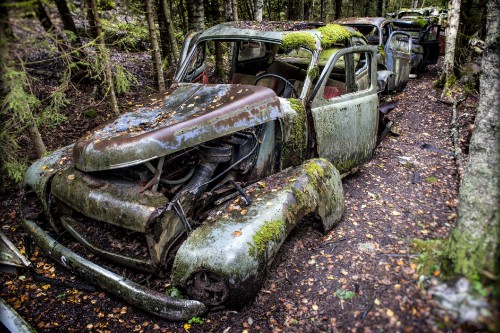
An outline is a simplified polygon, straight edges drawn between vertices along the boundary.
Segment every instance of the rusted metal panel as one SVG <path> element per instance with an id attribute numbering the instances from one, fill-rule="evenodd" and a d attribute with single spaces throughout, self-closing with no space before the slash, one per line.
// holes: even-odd
<path id="1" fill-rule="evenodd" d="M 56 175 L 53 180 L 51 188 L 52 194 L 67 205 L 79 212 L 84 214 L 89 217 L 99 221 L 105 221 L 108 223 L 143 233 L 145 233 L 150 215 L 154 212 L 155 209 L 168 203 L 168 199 L 159 192 L 145 191 L 141 194 L 141 188 L 138 184 L 122 181 L 115 181 L 100 179 L 70 167 Z"/>
<path id="2" fill-rule="evenodd" d="M 184 84 L 168 91 L 161 99 L 153 99 L 151 105 L 125 114 L 110 122 L 99 127 L 76 142 L 73 152 L 74 161 L 78 169 L 85 171 L 95 171 L 117 168 L 139 164 L 152 159 L 254 126 L 271 121 L 281 116 L 278 99 L 271 89 L 255 86 Z"/>
<path id="3" fill-rule="evenodd" d="M 177 299 L 138 284 L 91 262 L 73 252 L 56 241 L 40 228 L 35 222 L 28 220 L 23 220 L 22 225 L 34 242 L 45 254 L 82 277 L 134 305 L 153 314 L 169 320 L 175 320 L 180 321 L 203 315 L 207 309 L 203 303 L 194 300 L 182 299 Z"/>

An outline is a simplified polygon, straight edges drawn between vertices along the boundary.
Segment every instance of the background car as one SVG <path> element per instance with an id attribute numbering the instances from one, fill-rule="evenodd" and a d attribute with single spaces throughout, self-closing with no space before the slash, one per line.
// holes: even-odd
<path id="1" fill-rule="evenodd" d="M 435 23 L 433 20 L 424 18 L 419 18 L 415 19 L 396 19 L 392 21 L 395 31 L 403 31 L 411 35 L 413 43 L 412 47 L 411 68 L 411 74 L 419 74 L 428 65 L 436 64 L 440 54 L 440 44 L 441 26 Z"/>
<path id="2" fill-rule="evenodd" d="M 391 20 L 383 17 L 364 17 L 360 18 L 348 18 L 335 21 L 337 23 L 354 28 L 361 32 L 366 38 L 370 44 L 378 46 L 378 68 L 377 73 L 378 77 L 379 91 L 386 92 L 390 92 L 395 90 L 399 91 L 403 90 L 407 83 L 409 78 L 412 44 L 412 40 L 408 34 L 404 32 L 395 32 L 393 28 Z"/>

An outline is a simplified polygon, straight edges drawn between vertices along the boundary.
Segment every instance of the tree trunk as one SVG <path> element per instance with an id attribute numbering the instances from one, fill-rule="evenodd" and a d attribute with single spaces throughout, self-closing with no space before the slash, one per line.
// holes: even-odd
<path id="1" fill-rule="evenodd" d="M 167 37 L 167 29 L 163 12 L 161 2 L 161 0 L 156 2 L 156 10 L 158 25 L 159 36 L 160 38 L 159 42 L 161 50 L 162 58 L 168 58 L 169 64 L 173 64 L 172 54 L 170 44 Z"/>
<path id="2" fill-rule="evenodd" d="M 221 42 L 215 42 L 215 76 L 221 80 L 221 82 L 226 82 L 227 78 L 224 77 L 226 70 L 224 70 L 223 55 L 223 48 Z M 213 19 L 215 23 L 219 23 L 223 20 L 222 3 L 223 0 L 212 0 L 213 12 Z"/>
<path id="3" fill-rule="evenodd" d="M 97 49 L 103 63 L 104 73 L 104 78 L 105 80 L 107 93 L 109 93 L 111 106 L 112 110 L 115 114 L 119 114 L 119 109 L 114 87 L 113 80 L 111 64 L 109 58 L 108 50 L 105 45 L 105 41 L 101 26 L 96 0 L 86 0 L 87 3 L 88 15 L 91 19 L 89 23 L 91 27 L 91 32 L 95 33 L 94 37 L 97 41 Z"/>
<path id="4" fill-rule="evenodd" d="M 4 0 L 0 0 L 0 28 L 3 32 L 3 38 L 7 38 L 10 39 L 14 37 L 10 24 L 9 13 L 9 7 L 4 5 L 6 1 Z"/>
<path id="5" fill-rule="evenodd" d="M 161 92 L 165 91 L 165 84 L 163 74 L 162 63 L 159 42 L 158 44 L 157 32 L 154 20 L 153 7 L 152 0 L 146 0 L 145 3 L 146 11 L 146 15 L 149 31 L 152 50 L 152 57 L 153 63 L 154 73 L 157 83 L 158 90 Z"/>
<path id="6" fill-rule="evenodd" d="M 179 0 L 179 4 L 180 10 L 177 11 L 179 16 L 179 19 L 181 23 L 181 28 L 184 34 L 187 34 L 189 30 L 188 24 L 186 16 L 186 11 L 187 11 L 186 7 L 185 2 L 184 0 Z"/>
<path id="7" fill-rule="evenodd" d="M 342 0 L 334 0 L 335 2 L 335 14 L 334 19 L 336 20 L 340 18 L 341 18 L 342 13 L 341 15 Z"/>
<path id="8" fill-rule="evenodd" d="M 254 5 L 254 13 L 253 17 L 255 21 L 262 21 L 263 17 L 263 0 L 255 0 Z"/>
<path id="9" fill-rule="evenodd" d="M 303 20 L 304 8 L 304 0 L 288 0 L 288 20 L 296 21 L 300 21 Z"/>
<path id="10" fill-rule="evenodd" d="M 37 158 L 39 158 L 43 156 L 47 151 L 41 135 L 36 125 L 33 124 L 28 126 L 27 131 L 35 150 Z"/>
<path id="11" fill-rule="evenodd" d="M 232 9 L 233 19 L 234 21 L 238 21 L 239 20 L 238 5 L 238 0 L 231 0 L 232 2 Z"/>
<path id="12" fill-rule="evenodd" d="M 63 24 L 64 30 L 70 31 L 75 35 L 76 39 L 72 44 L 78 46 L 82 45 L 79 37 L 77 31 L 73 18 L 67 4 L 66 0 L 55 0 L 56 5 Z"/>
<path id="13" fill-rule="evenodd" d="M 480 98 L 477 115 L 475 121 L 476 128 L 472 136 L 469 153 L 469 158 L 465 171 L 464 178 L 460 187 L 457 224 L 452 232 L 448 242 L 450 258 L 455 272 L 473 279 L 478 276 L 491 278 L 500 274 L 500 248 L 499 244 L 500 232 L 500 115 L 500 101 L 497 96 L 500 88 L 500 49 L 498 41 L 500 20 L 500 4 L 498 0 L 491 0 L 488 4 L 488 14 L 486 42 L 486 47 L 483 58 L 480 82 Z"/>
<path id="14" fill-rule="evenodd" d="M 35 12 L 42 26 L 46 32 L 52 32 L 54 29 L 52 22 L 41 1 L 37 1 L 36 4 Z"/>
<path id="15" fill-rule="evenodd" d="M 383 17 L 384 15 L 384 0 L 377 0 L 376 12 L 376 16 L 379 17 Z"/>
<path id="16" fill-rule="evenodd" d="M 188 3 L 188 26 L 189 30 L 197 30 L 205 28 L 205 22 L 204 5 L 203 0 L 190 0 Z"/>
<path id="17" fill-rule="evenodd" d="M 446 94 L 450 84 L 455 76 L 454 74 L 455 54 L 459 24 L 461 0 L 452 0 L 451 5 L 450 11 L 448 15 L 448 19 L 449 25 L 446 30 L 447 35 L 446 38 L 446 47 L 443 65 L 443 71 L 442 76 L 440 80 L 445 83 L 444 88 L 442 94 L 442 99 Z"/>
<path id="18" fill-rule="evenodd" d="M 324 0 L 320 0 L 320 21 L 324 21 Z"/>
<path id="19" fill-rule="evenodd" d="M 232 4 L 232 0 L 224 0 L 224 1 L 225 21 L 228 22 L 228 21 L 232 21 L 234 20 Z"/>
<path id="20" fill-rule="evenodd" d="M 161 3 L 164 17 L 167 30 L 167 38 L 169 42 L 171 49 L 172 59 L 174 64 L 178 64 L 177 63 L 179 57 L 179 53 L 177 43 L 175 36 L 175 33 L 170 9 L 168 5 L 167 0 L 161 0 Z"/>

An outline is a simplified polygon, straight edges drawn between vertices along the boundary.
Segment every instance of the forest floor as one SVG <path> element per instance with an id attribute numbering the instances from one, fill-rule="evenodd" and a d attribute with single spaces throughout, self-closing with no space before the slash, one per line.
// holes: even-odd
<path id="1" fill-rule="evenodd" d="M 451 106 L 439 102 L 439 92 L 432 87 L 432 82 L 437 78 L 439 66 L 431 66 L 417 79 L 411 80 L 403 92 L 383 99 L 396 101 L 398 106 L 386 116 L 395 123 L 392 133 L 380 142 L 371 161 L 343 180 L 346 210 L 339 225 L 327 234 L 323 234 L 318 224 L 305 220 L 289 236 L 269 270 L 267 279 L 254 302 L 241 311 L 220 309 L 190 322 L 170 322 L 146 313 L 102 290 L 87 291 L 71 283 L 88 284 L 35 250 L 29 258 L 33 264 L 33 270 L 17 275 L 0 273 L 0 295 L 39 332 L 325 332 L 472 332 L 491 329 L 491 320 L 483 324 L 463 322 L 452 314 L 442 312 L 428 290 L 441 274 L 437 265 L 424 277 L 419 270 L 419 248 L 414 245 L 416 240 L 442 239 L 448 236 L 455 223 L 459 179 L 450 136 Z M 44 129 L 43 134 L 50 150 L 68 144 L 107 117 L 102 105 L 93 104 L 102 117 L 94 119 L 84 116 L 89 107 L 89 91 L 80 90 L 70 97 L 76 106 L 67 122 L 55 129 Z M 11 238 L 17 247 L 24 251 L 23 232 L 19 222 L 20 188 L 14 188 L 0 197 L 0 222 L 3 232 Z M 472 94 L 459 108 L 461 128 L 461 149 L 466 152 L 468 130 L 478 101 Z M 135 103 L 133 99 L 121 99 L 122 105 Z M 52 283 L 50 279 L 55 279 L 61 283 Z M 146 63 L 138 59 L 137 64 Z M 38 88 L 43 89 L 43 81 Z"/>

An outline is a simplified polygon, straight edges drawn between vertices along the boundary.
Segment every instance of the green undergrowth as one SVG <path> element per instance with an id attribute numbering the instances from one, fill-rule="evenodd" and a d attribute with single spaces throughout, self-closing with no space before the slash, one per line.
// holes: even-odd
<path id="1" fill-rule="evenodd" d="M 412 252 L 419 254 L 415 262 L 417 265 L 417 271 L 420 275 L 433 276 L 440 276 L 443 272 L 447 273 L 451 272 L 448 262 L 449 261 L 446 255 L 446 242 L 440 239 L 424 240 L 417 239 L 412 241 Z"/>

